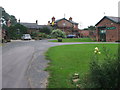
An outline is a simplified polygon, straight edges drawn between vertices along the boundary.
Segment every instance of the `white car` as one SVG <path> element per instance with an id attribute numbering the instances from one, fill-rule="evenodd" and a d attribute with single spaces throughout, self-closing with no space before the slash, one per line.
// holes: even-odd
<path id="1" fill-rule="evenodd" d="M 30 35 L 31 34 L 22 34 L 24 35 L 20 38 L 23 40 L 31 40 L 32 39 Z"/>

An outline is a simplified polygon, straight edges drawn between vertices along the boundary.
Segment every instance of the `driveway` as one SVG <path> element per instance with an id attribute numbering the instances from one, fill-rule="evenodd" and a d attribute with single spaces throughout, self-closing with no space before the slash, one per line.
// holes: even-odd
<path id="1" fill-rule="evenodd" d="M 48 74 L 45 70 L 44 72 L 45 67 L 47 66 L 48 60 L 45 60 L 44 54 L 47 50 L 52 44 L 46 41 L 47 40 L 44 40 L 40 41 L 12 41 L 14 42 L 4 44 L 2 48 L 2 88 L 45 88 L 46 86 Z"/>
<path id="2" fill-rule="evenodd" d="M 45 67 L 46 68 L 49 61 L 45 59 L 44 53 L 48 50 L 49 47 L 60 45 L 73 44 L 82 44 L 97 43 L 95 42 L 91 42 L 87 43 L 83 42 L 79 43 L 59 43 L 49 42 L 46 40 L 39 40 L 37 41 L 13 41 L 10 43 L 5 44 L 2 48 L 2 88 L 45 88 L 47 83 L 47 79 L 49 76 L 48 72 L 44 71 Z"/>

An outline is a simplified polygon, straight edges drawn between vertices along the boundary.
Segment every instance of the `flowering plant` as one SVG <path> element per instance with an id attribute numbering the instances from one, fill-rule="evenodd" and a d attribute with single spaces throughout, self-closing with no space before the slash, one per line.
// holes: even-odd
<path id="1" fill-rule="evenodd" d="M 101 53 L 98 48 L 99 47 L 96 47 L 94 53 L 97 54 L 101 54 Z"/>

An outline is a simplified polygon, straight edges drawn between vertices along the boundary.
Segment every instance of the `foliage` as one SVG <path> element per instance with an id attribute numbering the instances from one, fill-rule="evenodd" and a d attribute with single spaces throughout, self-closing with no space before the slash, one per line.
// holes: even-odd
<path id="1" fill-rule="evenodd" d="M 10 20 L 12 25 L 13 25 L 17 24 L 17 20 L 15 16 L 14 15 L 10 15 Z"/>
<path id="2" fill-rule="evenodd" d="M 3 31 L 4 30 L 8 30 L 9 29 L 4 23 L 2 26 Z"/>
<path id="3" fill-rule="evenodd" d="M 50 34 L 52 30 L 50 29 L 52 28 L 49 28 L 46 26 L 38 30 L 41 32 L 46 34 Z"/>
<path id="4" fill-rule="evenodd" d="M 55 30 L 53 30 L 51 34 L 52 34 L 52 36 L 56 38 L 59 37 L 65 38 L 66 36 L 65 32 L 61 31 L 63 30 L 57 29 Z"/>
<path id="5" fill-rule="evenodd" d="M 43 38 L 47 38 L 47 34 L 39 32 L 32 32 L 31 37 L 32 35 L 32 38 L 42 39 Z"/>
<path id="6" fill-rule="evenodd" d="M 15 16 L 11 15 L 8 14 L 4 9 L 5 8 L 0 7 L 0 8 L 2 11 L 2 23 L 7 24 L 7 21 L 10 20 L 11 21 L 11 25 L 13 25 L 17 24 L 17 20 Z"/>
<path id="7" fill-rule="evenodd" d="M 103 62 L 101 63 L 100 61 L 99 54 L 94 54 L 94 58 L 93 56 L 92 61 L 90 64 L 90 72 L 87 76 L 87 78 L 86 76 L 87 80 L 84 79 L 84 84 L 85 82 L 84 86 L 86 87 L 97 88 L 103 88 L 101 89 L 110 88 L 120 88 L 120 55 L 119 57 L 118 53 L 113 55 L 113 53 L 112 55 L 109 48 L 109 50 L 105 47 L 103 47 L 103 52 L 102 52 L 105 56 Z"/>
<path id="8" fill-rule="evenodd" d="M 88 28 L 84 28 L 84 30 L 96 30 L 95 26 L 88 26 Z"/>
<path id="9" fill-rule="evenodd" d="M 20 24 L 15 24 L 17 25 L 11 26 L 9 27 L 8 34 L 9 35 L 11 39 L 21 39 L 21 37 L 22 35 L 27 33 L 27 28 Z"/>
<path id="10" fill-rule="evenodd" d="M 0 20 L 1 18 L 2 30 L 5 30 L 6 33 L 5 34 L 4 39 L 7 39 L 2 41 L 10 41 L 10 37 L 13 36 L 9 33 L 13 33 L 9 31 L 9 27 L 7 25 L 8 20 L 10 20 L 11 26 L 13 26 L 17 24 L 17 19 L 14 17 L 16 16 L 10 15 L 4 10 L 4 8 L 0 7 L 0 11 L 2 11 L 2 18 L 1 16 Z"/>

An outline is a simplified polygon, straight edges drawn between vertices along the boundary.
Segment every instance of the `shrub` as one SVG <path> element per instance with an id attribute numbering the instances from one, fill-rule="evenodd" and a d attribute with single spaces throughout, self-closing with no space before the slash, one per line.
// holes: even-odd
<path id="1" fill-rule="evenodd" d="M 59 37 L 65 38 L 66 36 L 65 32 L 61 31 L 63 30 L 57 29 L 55 30 L 53 30 L 51 34 L 52 36 L 56 38 Z"/>
<path id="2" fill-rule="evenodd" d="M 99 57 L 99 48 L 97 52 L 95 50 L 95 53 L 92 59 L 92 62 L 90 64 L 90 71 L 88 75 L 86 77 L 85 75 L 85 80 L 84 78 L 81 84 L 85 87 L 94 88 L 99 88 L 103 89 L 108 88 L 119 88 L 120 86 L 120 56 L 117 55 L 119 54 L 114 54 L 114 55 L 109 53 L 109 50 L 107 48 L 103 47 L 103 52 L 104 50 L 103 54 L 105 55 L 104 61 L 102 62 L 100 62 Z"/>

